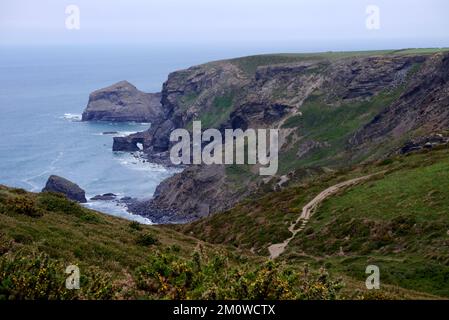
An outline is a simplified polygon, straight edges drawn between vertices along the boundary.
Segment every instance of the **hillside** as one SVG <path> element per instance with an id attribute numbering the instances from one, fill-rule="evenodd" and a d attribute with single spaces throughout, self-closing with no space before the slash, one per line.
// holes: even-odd
<path id="1" fill-rule="evenodd" d="M 227 246 L 210 244 L 182 234 L 163 226 L 146 226 L 105 215 L 86 209 L 58 194 L 49 193 L 33 194 L 20 189 L 12 189 L 0 185 L 0 300 L 21 299 L 337 299 L 342 283 L 330 278 L 324 271 L 308 272 L 295 270 L 250 253 Z M 65 290 L 66 269 L 71 264 L 80 268 L 80 290 Z"/>
<path id="2" fill-rule="evenodd" d="M 334 269 L 334 265 L 330 265 L 331 276 L 319 262 L 289 259 L 270 261 L 265 257 L 251 252 L 225 240 L 220 243 L 209 243 L 173 230 L 173 226 L 146 226 L 101 214 L 84 208 L 60 195 L 50 193 L 34 194 L 18 189 L 0 186 L 0 299 L 320 299 L 434 299 L 439 297 L 420 292 L 404 289 L 399 286 L 385 285 L 378 291 L 367 291 L 360 279 L 354 279 L 353 274 Z M 66 267 L 74 264 L 79 267 L 81 273 L 80 290 L 65 290 Z M 249 232 L 254 226 L 248 224 L 240 228 Z M 216 233 L 221 234 L 230 230 L 219 228 Z M 257 229 L 265 230 L 258 224 Z M 209 236 L 212 242 L 217 239 Z"/>
<path id="3" fill-rule="evenodd" d="M 303 229 L 294 237 L 278 260 L 293 266 L 306 262 L 315 267 L 325 266 L 332 274 L 344 275 L 357 282 L 365 279 L 366 265 L 373 264 L 380 266 L 382 283 L 397 286 L 448 298 L 449 251 L 449 210 L 447 182 L 449 178 L 449 150 L 447 146 L 441 146 L 432 151 L 422 151 L 323 174 L 316 178 L 307 180 L 292 178 L 285 187 L 275 192 L 262 192 L 256 197 L 244 201 L 231 210 L 176 228 L 186 233 L 216 243 L 231 244 L 237 248 L 246 249 L 268 256 L 268 245 L 281 242 L 290 237 L 289 227 L 300 216 L 303 206 L 326 188 L 351 179 L 378 173 L 367 180 L 349 187 L 325 200 L 314 213 Z"/>

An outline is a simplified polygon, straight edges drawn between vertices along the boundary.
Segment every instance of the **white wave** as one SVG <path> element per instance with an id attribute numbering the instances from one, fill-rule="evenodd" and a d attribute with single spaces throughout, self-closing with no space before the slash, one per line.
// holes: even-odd
<path id="1" fill-rule="evenodd" d="M 142 152 L 136 152 L 133 154 L 125 153 L 121 153 L 118 159 L 119 163 L 124 166 L 131 169 L 136 170 L 142 171 L 157 172 L 167 172 L 168 170 L 167 168 L 159 164 L 151 163 L 144 160 Z"/>
<path id="2" fill-rule="evenodd" d="M 119 131 L 115 134 L 113 134 L 113 136 L 118 137 L 123 137 L 133 134 L 138 133 L 134 131 Z"/>
<path id="3" fill-rule="evenodd" d="M 82 205 L 88 208 L 94 210 L 113 216 L 119 217 L 127 220 L 134 221 L 138 222 L 142 224 L 150 225 L 154 224 L 150 219 L 137 215 L 128 212 L 126 205 L 113 200 L 114 201 L 89 201 Z"/>
<path id="4" fill-rule="evenodd" d="M 31 190 L 29 191 L 35 192 L 41 189 L 42 189 L 43 186 L 38 186 L 33 180 L 37 179 L 45 175 L 49 175 L 53 173 L 56 169 L 56 163 L 63 157 L 64 153 L 65 152 L 61 151 L 57 154 L 59 155 L 53 159 L 49 166 L 45 170 L 38 174 L 27 178 L 22 180 L 21 181 L 31 186 Z"/>
<path id="5" fill-rule="evenodd" d="M 120 137 L 125 137 L 138 132 L 132 131 L 116 131 L 110 130 L 112 131 L 106 131 L 97 133 L 93 133 L 93 135 L 98 136 L 103 136 Z"/>
<path id="6" fill-rule="evenodd" d="M 82 119 L 82 115 L 80 114 L 65 113 L 62 117 L 64 119 L 71 121 L 81 121 Z"/>

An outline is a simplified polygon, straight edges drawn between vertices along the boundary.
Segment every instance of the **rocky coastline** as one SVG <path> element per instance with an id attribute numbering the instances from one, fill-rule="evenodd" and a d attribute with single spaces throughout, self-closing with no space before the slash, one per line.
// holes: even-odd
<path id="1" fill-rule="evenodd" d="M 169 156 L 171 144 L 169 137 L 172 130 L 179 128 L 189 129 L 193 120 L 202 120 L 203 129 L 212 128 L 223 129 L 269 128 L 278 127 L 281 133 L 281 161 L 286 161 L 282 156 L 292 154 L 289 165 L 293 170 L 315 165 L 310 159 L 319 152 L 330 155 L 315 162 L 321 165 L 327 161 L 336 167 L 362 159 L 371 160 L 387 155 L 401 147 L 406 136 L 415 135 L 417 140 L 447 129 L 447 109 L 441 108 L 448 100 L 447 90 L 448 82 L 447 69 L 449 58 L 448 52 L 431 54 L 403 54 L 399 51 L 394 53 L 364 54 L 334 58 L 330 55 L 292 56 L 273 55 L 249 57 L 214 62 L 171 73 L 161 89 L 159 105 L 155 105 L 156 115 L 151 120 L 151 126 L 148 130 L 127 136 L 113 138 L 113 151 L 140 152 L 146 161 L 171 167 Z M 133 199 L 126 202 L 130 212 L 148 217 L 157 223 L 187 222 L 219 212 L 224 212 L 266 183 L 249 170 L 241 172 L 234 168 L 198 165 L 189 167 L 162 182 L 151 200 L 141 201 Z M 315 107 L 336 109 L 359 106 L 376 107 L 371 114 L 362 114 L 358 117 L 368 117 L 336 146 L 334 142 L 319 137 L 309 137 L 303 130 L 303 107 L 312 105 L 316 101 L 320 103 Z M 110 87 L 95 93 L 89 103 L 93 111 L 94 101 L 101 97 L 101 106 L 111 105 L 114 112 L 123 99 L 116 99 L 115 89 Z M 127 101 L 140 100 L 140 93 L 127 84 L 123 85 L 130 94 Z M 381 154 L 374 151 L 381 147 L 385 140 L 389 141 L 389 149 Z M 269 181 L 275 184 L 288 172 L 281 172 L 279 177 L 275 176 Z M 329 150 L 335 150 L 335 157 Z M 90 120 L 87 115 L 82 120 Z M 313 122 L 318 120 L 306 118 Z"/>

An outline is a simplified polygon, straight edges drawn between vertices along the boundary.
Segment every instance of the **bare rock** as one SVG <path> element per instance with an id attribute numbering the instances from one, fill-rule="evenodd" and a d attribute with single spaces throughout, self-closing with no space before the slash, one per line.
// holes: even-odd
<path id="1" fill-rule="evenodd" d="M 116 195 L 112 193 L 104 193 L 106 194 L 98 195 L 97 195 L 91 198 L 90 200 L 94 200 L 95 201 L 99 200 L 103 201 L 112 200 L 116 199 Z"/>
<path id="2" fill-rule="evenodd" d="M 45 186 L 42 190 L 42 192 L 53 192 L 60 193 L 64 195 L 68 198 L 75 201 L 82 203 L 86 203 L 87 201 L 85 195 L 85 191 L 76 184 L 64 178 L 55 175 L 51 175 L 48 179 Z"/>
<path id="3" fill-rule="evenodd" d="M 121 122 L 125 121 L 148 122 L 154 123 L 160 121 L 163 114 L 161 102 L 161 93 L 145 93 L 139 90 L 127 81 L 122 81 L 111 86 L 90 93 L 88 105 L 82 115 L 82 121 L 116 121 Z"/>

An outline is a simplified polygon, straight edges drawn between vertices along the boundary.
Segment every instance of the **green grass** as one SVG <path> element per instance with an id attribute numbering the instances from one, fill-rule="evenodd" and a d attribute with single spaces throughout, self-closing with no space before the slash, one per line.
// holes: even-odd
<path id="1" fill-rule="evenodd" d="M 271 54 L 267 55 L 260 55 L 244 57 L 240 58 L 232 59 L 229 61 L 235 64 L 244 71 L 247 75 L 251 76 L 255 74 L 257 68 L 262 66 L 266 66 L 275 64 L 288 63 L 296 62 L 305 60 L 308 57 L 301 55 L 297 55 L 299 56 L 294 55 L 290 56 L 291 55 L 275 54 Z"/>
<path id="2" fill-rule="evenodd" d="M 221 124 L 228 119 L 230 114 L 233 110 L 234 97 L 234 93 L 230 92 L 221 96 L 216 96 L 214 99 L 210 110 L 204 110 L 201 115 L 200 118 L 203 128 L 217 128 Z"/>
<path id="3" fill-rule="evenodd" d="M 399 54 L 433 54 L 441 52 L 447 52 L 449 49 L 449 48 L 408 48 L 410 49 L 407 49 L 397 50 L 392 53 Z"/>
<path id="4" fill-rule="evenodd" d="M 283 126 L 285 128 L 296 128 L 298 135 L 303 137 L 303 140 L 312 140 L 325 144 L 321 148 L 311 151 L 300 160 L 296 157 L 301 141 L 293 145 L 290 149 L 285 152 L 280 154 L 280 173 L 286 173 L 296 168 L 307 166 L 316 166 L 337 165 L 340 163 L 349 164 L 346 157 L 341 158 L 342 154 L 345 150 L 348 139 L 359 128 L 373 119 L 373 117 L 386 107 L 396 100 L 405 88 L 402 86 L 391 92 L 382 92 L 367 100 L 334 106 L 329 105 L 324 103 L 320 95 L 312 95 L 304 104 L 301 108 L 302 115 L 296 115 L 288 119 Z"/>
<path id="5" fill-rule="evenodd" d="M 395 170 L 380 179 L 376 179 L 354 187 L 337 196 L 332 197 L 325 201 L 315 214 L 304 232 L 299 234 L 292 242 L 288 253 L 294 257 L 297 252 L 319 259 L 319 263 L 332 263 L 335 272 L 350 275 L 360 279 L 365 276 L 362 269 L 369 264 L 378 264 L 381 270 L 384 283 L 442 296 L 449 297 L 449 209 L 447 182 L 449 178 L 449 156 L 448 149 L 396 159 L 392 163 L 386 162 L 383 167 L 397 166 Z M 342 250 L 344 257 L 339 256 Z"/>
<path id="6" fill-rule="evenodd" d="M 326 267 L 334 277 L 343 275 L 348 285 L 348 294 L 357 288 L 363 291 L 363 283 L 366 278 L 365 269 L 368 264 L 376 264 L 381 268 L 382 292 L 397 298 L 403 294 L 412 298 L 430 295 L 448 297 L 449 247 L 449 201 L 447 183 L 449 176 L 449 148 L 443 148 L 433 151 L 401 156 L 357 166 L 345 170 L 313 175 L 298 184 L 293 177 L 288 188 L 276 192 L 270 191 L 253 196 L 226 212 L 177 228 L 187 234 L 193 234 L 214 243 L 229 244 L 238 248 L 249 249 L 263 255 L 268 255 L 267 249 L 270 244 L 282 242 L 291 235 L 286 229 L 299 216 L 304 205 L 327 187 L 343 181 L 377 172 L 386 172 L 368 181 L 348 189 L 324 202 L 309 222 L 305 230 L 297 235 L 280 259 L 287 265 L 310 264 L 313 268 Z"/>
<path id="7" fill-rule="evenodd" d="M 432 54 L 440 52 L 445 52 L 449 50 L 449 48 L 419 48 L 415 49 L 411 48 L 410 49 L 394 50 L 383 50 L 361 51 L 349 51 L 335 52 L 331 51 L 327 52 L 305 53 L 290 53 L 268 54 L 242 57 L 228 60 L 240 67 L 243 71 L 249 75 L 254 75 L 258 67 L 276 64 L 300 62 L 310 60 L 332 60 L 355 57 L 390 55 L 403 55 L 426 54 Z"/>
<path id="8" fill-rule="evenodd" d="M 193 92 L 183 95 L 180 99 L 180 103 L 182 107 L 182 110 L 186 110 L 195 102 L 199 95 L 198 93 Z"/>

